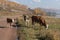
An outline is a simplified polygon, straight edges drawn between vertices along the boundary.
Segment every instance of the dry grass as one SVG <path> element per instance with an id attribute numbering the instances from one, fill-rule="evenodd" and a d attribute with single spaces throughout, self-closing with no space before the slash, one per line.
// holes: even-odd
<path id="1" fill-rule="evenodd" d="M 60 32 L 56 30 L 41 30 L 39 36 L 40 34 L 39 39 L 42 40 L 44 39 L 45 40 L 60 40 Z"/>
<path id="2" fill-rule="evenodd" d="M 20 40 L 60 40 L 60 31 L 59 33 L 60 29 L 60 25 L 57 23 L 56 22 L 58 22 L 60 19 L 54 19 L 56 18 L 52 19 L 51 18 L 46 20 L 48 20 L 47 22 L 50 24 L 49 25 L 49 29 L 47 30 L 42 26 L 40 26 L 40 25 L 36 23 L 33 28 L 33 25 L 32 27 L 31 21 L 29 25 L 30 26 L 26 26 L 24 21 L 22 17 L 21 20 L 19 17 L 18 19 L 20 26 L 18 29 L 18 35 L 20 36 Z M 54 25 L 52 21 L 55 21 L 54 23 Z M 49 21 L 51 22 L 49 23 L 48 21 Z M 21 34 L 22 34 L 22 35 L 21 36 Z"/>

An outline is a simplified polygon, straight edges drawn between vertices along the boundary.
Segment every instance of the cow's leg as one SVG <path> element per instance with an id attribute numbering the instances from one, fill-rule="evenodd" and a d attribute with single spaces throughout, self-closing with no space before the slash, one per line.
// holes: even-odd
<path id="1" fill-rule="evenodd" d="M 32 21 L 32 25 L 34 25 L 34 21 Z"/>
<path id="2" fill-rule="evenodd" d="M 27 21 L 26 19 L 25 23 L 26 27 L 28 25 Z"/>
<path id="3" fill-rule="evenodd" d="M 29 19 L 27 24 L 29 27 L 29 21 L 30 21 Z"/>
<path id="4" fill-rule="evenodd" d="M 32 21 L 32 28 L 34 28 L 34 21 Z"/>
<path id="5" fill-rule="evenodd" d="M 27 25 L 25 26 L 29 26 L 29 20 L 26 20 L 25 24 Z"/>
<path id="6" fill-rule="evenodd" d="M 26 27 L 27 25 L 27 21 L 25 21 Z"/>
<path id="7" fill-rule="evenodd" d="M 32 16 L 32 25 L 34 25 L 34 20 Z"/>
<path id="8" fill-rule="evenodd" d="M 11 27 L 11 22 L 10 25 Z"/>
<path id="9" fill-rule="evenodd" d="M 39 23 L 42 27 L 42 23 L 40 22 Z"/>
<path id="10" fill-rule="evenodd" d="M 27 20 L 27 26 L 29 26 L 29 21 L 31 20 Z"/>

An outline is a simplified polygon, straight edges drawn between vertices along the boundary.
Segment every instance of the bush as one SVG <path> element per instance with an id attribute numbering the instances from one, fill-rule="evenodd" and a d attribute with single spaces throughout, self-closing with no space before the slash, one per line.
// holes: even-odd
<path id="1" fill-rule="evenodd" d="M 44 37 L 44 35 L 38 38 L 38 40 L 54 40 L 53 35 L 49 34 L 46 34 Z"/>
<path id="2" fill-rule="evenodd" d="M 41 30 L 39 35 L 37 35 L 37 39 L 40 40 L 60 40 L 60 36 L 59 38 L 60 33 L 54 30 L 45 30 L 47 31 L 42 30 L 42 32 Z"/>

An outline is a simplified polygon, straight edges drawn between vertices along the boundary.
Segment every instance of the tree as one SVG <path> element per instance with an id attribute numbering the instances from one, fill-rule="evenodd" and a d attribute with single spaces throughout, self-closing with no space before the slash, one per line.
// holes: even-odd
<path id="1" fill-rule="evenodd" d="M 46 14 L 43 10 L 39 8 L 35 8 L 34 10 L 34 14 L 37 15 L 46 15 Z"/>

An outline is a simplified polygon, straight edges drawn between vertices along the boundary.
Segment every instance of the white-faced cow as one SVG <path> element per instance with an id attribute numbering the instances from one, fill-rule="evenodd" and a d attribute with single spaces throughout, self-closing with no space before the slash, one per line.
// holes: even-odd
<path id="1" fill-rule="evenodd" d="M 16 19 L 7 18 L 7 23 L 11 24 L 9 25 L 11 26 L 13 22 L 14 24 L 15 20 Z"/>
<path id="2" fill-rule="evenodd" d="M 36 22 L 43 26 L 47 29 L 48 29 L 48 25 L 45 20 L 44 17 L 40 16 L 33 16 L 31 17 L 33 26 L 35 21 Z"/>
<path id="3" fill-rule="evenodd" d="M 23 15 L 23 16 L 26 26 L 29 26 L 29 22 L 30 20 L 28 15 Z"/>

